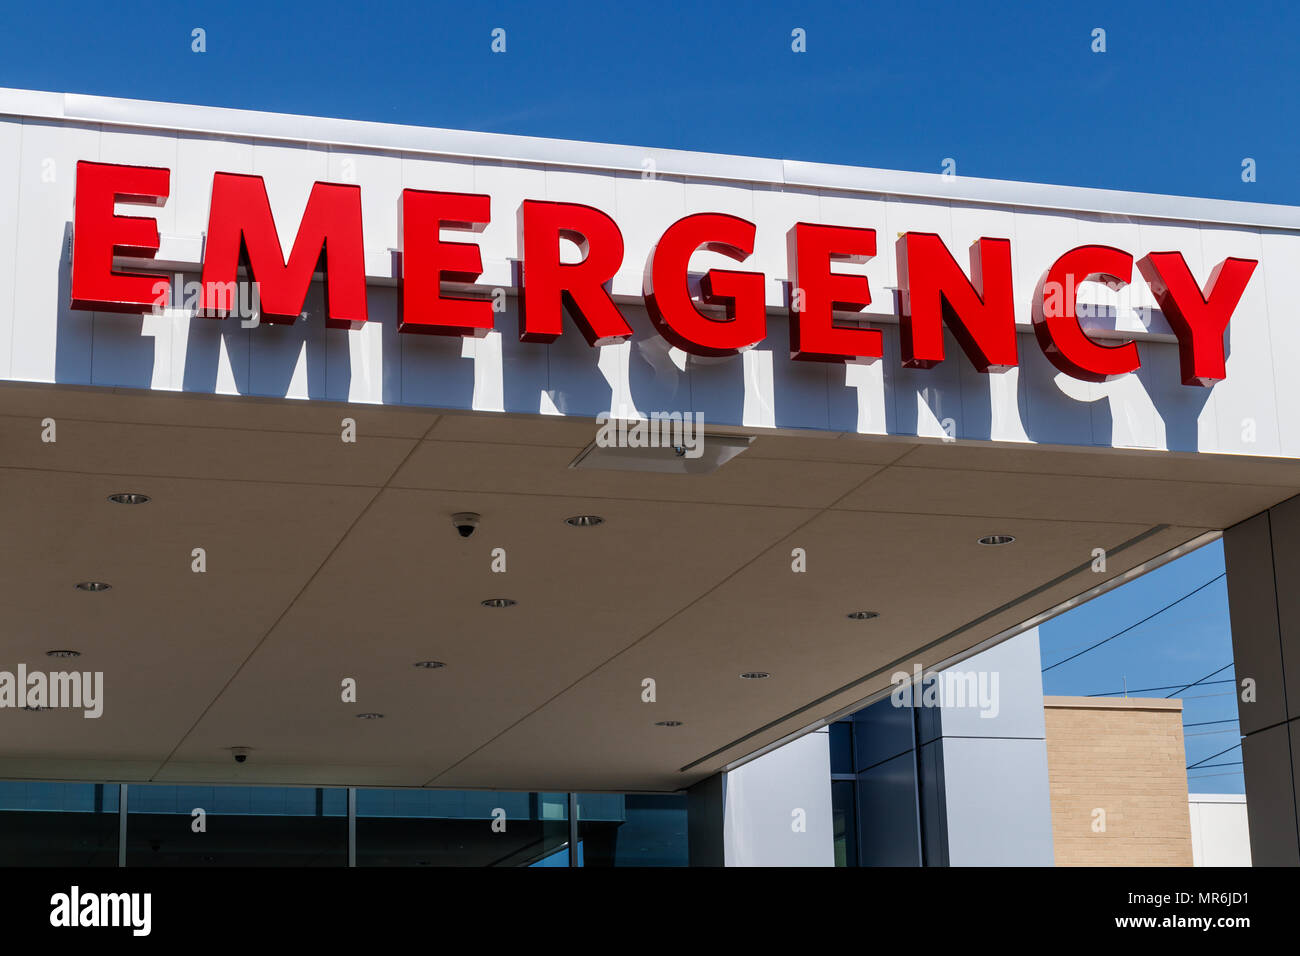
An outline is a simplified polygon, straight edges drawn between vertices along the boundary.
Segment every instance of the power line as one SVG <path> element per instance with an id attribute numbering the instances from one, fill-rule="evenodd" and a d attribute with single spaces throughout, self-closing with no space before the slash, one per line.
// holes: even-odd
<path id="1" fill-rule="evenodd" d="M 1182 726 L 1187 727 L 1203 726 L 1223 723 L 1237 723 L 1239 718 L 1230 718 L 1228 719 L 1190 723 L 1186 723 Z"/>
<path id="2" fill-rule="evenodd" d="M 1162 685 L 1145 688 L 1129 689 L 1126 691 L 1121 690 L 1117 691 L 1096 693 L 1085 695 L 1091 697 L 1107 697 L 1126 693 L 1131 694 L 1143 693 L 1182 687 L 1184 685 Z M 1231 683 L 1235 683 L 1233 678 L 1215 681 L 1205 681 L 1199 686 L 1208 686 L 1216 684 Z"/>
<path id="3" fill-rule="evenodd" d="M 1189 765 L 1186 769 L 1194 769 L 1210 760 L 1214 759 L 1241 747 L 1240 743 L 1235 745 L 1217 753 L 1209 756 L 1193 764 Z"/>
<path id="4" fill-rule="evenodd" d="M 1132 625 L 1092 645 L 1077 653 L 1043 669 L 1043 673 L 1079 657 L 1100 646 L 1140 626 L 1189 598 L 1227 575 L 1225 572 L 1218 575 L 1179 598 Z"/>
<path id="5" fill-rule="evenodd" d="M 1215 764 L 1208 764 L 1198 769 L 1206 769 L 1229 766 L 1235 766 L 1242 765 L 1243 761 L 1234 761 L 1230 762 L 1227 762 Z"/>
<path id="6" fill-rule="evenodd" d="M 1194 624 L 1204 621 L 1204 614 L 1198 614 L 1189 609 L 1188 613 L 1180 615 L 1170 621 L 1170 626 L 1182 623 Z M 1088 642 L 1071 644 L 1070 646 L 1054 648 L 1057 653 L 1065 653 L 1088 646 Z"/>
<path id="7" fill-rule="evenodd" d="M 1172 693 L 1166 695 L 1166 699 L 1174 697 L 1182 691 L 1202 683 L 1210 678 L 1233 666 L 1233 662 L 1230 661 L 1229 663 L 1200 679 L 1189 684 L 1183 686 Z"/>

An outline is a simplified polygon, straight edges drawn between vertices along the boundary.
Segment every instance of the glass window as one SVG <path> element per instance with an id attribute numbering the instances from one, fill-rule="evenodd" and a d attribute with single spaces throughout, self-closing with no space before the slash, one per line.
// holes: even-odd
<path id="1" fill-rule="evenodd" d="M 181 786 L 133 784 L 127 788 L 127 866 L 346 866 L 348 861 L 348 809 L 346 788 L 251 786 Z M 365 866 L 569 866 L 568 793 L 545 793 L 359 788 L 356 793 L 356 863 Z M 120 786 L 72 783 L 0 783 L 0 865 L 117 866 Z M 688 866 L 687 798 L 684 794 L 578 794 L 579 838 L 575 853 L 578 866 Z"/>
<path id="2" fill-rule="evenodd" d="M 860 849 L 860 866 L 921 866 L 919 818 L 917 811 L 916 763 L 914 752 L 908 752 L 861 772 L 858 776 L 856 786 L 858 826 Z"/>
<path id="3" fill-rule="evenodd" d="M 857 856 L 855 794 L 855 784 L 851 781 L 832 781 L 832 807 L 835 866 L 840 867 L 850 867 L 857 866 Z"/>
<path id="4" fill-rule="evenodd" d="M 0 866 L 116 867 L 118 862 L 119 788 L 117 784 L 0 782 Z"/>
<path id="5" fill-rule="evenodd" d="M 127 866 L 347 866 L 347 812 L 345 788 L 132 785 L 128 786 Z"/>
<path id="6" fill-rule="evenodd" d="M 579 794 L 578 799 L 579 862 L 584 866 L 653 866 L 658 867 L 687 866 L 689 861 L 687 834 L 687 798 L 680 794 Z"/>
<path id="7" fill-rule="evenodd" d="M 546 861 L 545 865 L 568 865 L 567 850 L 567 794 L 511 792 L 422 790 L 418 789 L 362 789 L 357 792 L 356 844 L 358 866 L 526 866 Z"/>
<path id="8" fill-rule="evenodd" d="M 859 771 L 865 770 L 910 751 L 915 746 L 913 709 L 909 706 L 895 706 L 892 695 L 852 715 L 855 768 Z"/>
<path id="9" fill-rule="evenodd" d="M 852 738 L 853 724 L 851 720 L 841 720 L 829 725 L 829 738 L 831 770 L 832 774 L 850 774 L 854 773 L 853 758 L 853 743 Z"/>

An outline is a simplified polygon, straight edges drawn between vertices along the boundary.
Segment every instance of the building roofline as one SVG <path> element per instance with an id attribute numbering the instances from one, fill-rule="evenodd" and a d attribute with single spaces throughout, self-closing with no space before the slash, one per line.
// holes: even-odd
<path id="1" fill-rule="evenodd" d="M 819 189 L 1055 211 L 1300 231 L 1300 207 L 1281 205 L 998 180 L 666 149 L 435 128 L 77 94 L 0 88 L 0 116 L 234 137 L 352 149 L 386 151 L 536 164 L 609 172 L 643 173 L 645 159 L 653 160 L 656 175 L 728 181 L 759 186 Z"/>
<path id="2" fill-rule="evenodd" d="M 1181 711 L 1183 704 L 1180 698 L 1146 698 L 1130 697 L 1112 698 L 1048 695 L 1043 698 L 1044 708 L 1065 709 L 1145 710 L 1158 710 Z"/>

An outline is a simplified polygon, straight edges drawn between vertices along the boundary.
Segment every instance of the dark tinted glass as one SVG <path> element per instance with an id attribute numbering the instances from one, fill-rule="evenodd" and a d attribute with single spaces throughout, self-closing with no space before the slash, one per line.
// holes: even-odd
<path id="1" fill-rule="evenodd" d="M 896 706 L 892 696 L 885 698 L 853 715 L 853 740 L 855 752 L 855 765 L 857 770 L 864 770 L 911 750 L 914 745 L 913 710 L 910 706 Z"/>
<path id="2" fill-rule="evenodd" d="M 919 823 L 917 811 L 916 760 L 911 751 L 859 773 L 857 781 L 858 815 L 861 849 L 860 866 L 921 866 Z"/>
<path id="3" fill-rule="evenodd" d="M 357 866 L 526 866 L 540 863 L 567 866 L 567 853 L 562 853 L 568 841 L 567 795 L 514 792 L 363 789 L 357 792 Z"/>
<path id="4" fill-rule="evenodd" d="M 339 788 L 132 785 L 128 787 L 127 866 L 345 866 L 347 862 L 347 819 L 346 790 Z"/>
<path id="5" fill-rule="evenodd" d="M 853 725 L 850 720 L 833 722 L 829 728 L 830 761 L 832 774 L 850 774 L 854 772 L 852 735 Z"/>
<path id="6" fill-rule="evenodd" d="M 856 816 L 855 801 L 855 784 L 851 781 L 832 781 L 832 807 L 835 865 L 842 867 L 857 866 Z"/>
<path id="7" fill-rule="evenodd" d="M 118 862 L 119 786 L 114 784 L 0 782 L 0 866 L 57 866 L 116 867 Z"/>
<path id="8" fill-rule="evenodd" d="M 674 794 L 636 795 L 580 794 L 578 798 L 579 860 L 582 866 L 645 866 L 664 867 L 688 865 L 686 796 Z"/>

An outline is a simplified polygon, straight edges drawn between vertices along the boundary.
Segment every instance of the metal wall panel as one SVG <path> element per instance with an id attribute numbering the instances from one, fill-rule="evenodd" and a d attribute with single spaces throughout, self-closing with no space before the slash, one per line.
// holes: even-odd
<path id="1" fill-rule="evenodd" d="M 1300 432 L 1288 425 L 1282 400 L 1295 386 L 1278 363 L 1293 334 L 1290 265 L 1300 226 L 1295 211 L 1261 206 L 489 135 L 86 97 L 0 91 L 0 156 L 18 168 L 15 248 L 0 279 L 0 295 L 11 294 L 13 327 L 0 333 L 0 375 L 24 380 L 593 417 L 618 407 L 703 413 L 706 423 L 755 428 L 778 427 L 933 437 L 1300 457 Z M 319 289 L 309 299 L 307 319 L 287 328 L 190 319 L 182 310 L 144 318 L 69 310 L 66 243 L 73 216 L 73 171 L 79 158 L 166 165 L 173 171 L 170 201 L 156 213 L 165 245 L 196 260 L 203 241 L 212 175 L 217 170 L 263 174 L 283 241 L 292 235 L 313 181 L 355 182 L 361 186 L 368 272 L 375 283 L 373 326 L 357 332 L 323 327 Z M 1101 310 L 1088 322 L 1139 339 L 1143 370 L 1099 386 L 1061 376 L 1045 361 L 1030 331 L 1029 301 L 1038 278 L 1056 256 L 1081 241 L 1115 243 L 1135 255 L 1166 248 L 1182 250 L 1199 282 L 1226 255 L 1259 257 L 1260 264 L 1230 326 L 1229 376 L 1212 390 L 1179 385 L 1176 343 L 1140 278 L 1126 298 L 1090 285 L 1085 297 Z M 743 215 L 758 226 L 755 252 L 743 266 L 765 272 L 770 336 L 750 353 L 721 360 L 687 357 L 657 338 L 639 303 L 646 263 L 663 228 L 681 216 L 708 210 Z M 984 234 L 1012 240 L 1021 367 L 994 375 L 977 374 L 949 335 L 944 363 L 928 371 L 900 368 L 895 294 L 894 237 L 903 230 L 936 231 L 964 266 L 968 243 Z M 637 332 L 632 343 L 591 349 L 572 327 L 552 345 L 518 343 L 513 260 L 519 259 L 517 209 L 524 198 L 585 202 L 615 215 L 625 238 L 625 261 L 611 286 Z M 471 190 L 492 196 L 493 219 L 480 235 L 486 286 L 508 287 L 512 307 L 498 318 L 499 337 L 470 341 L 396 334 L 392 287 L 398 199 L 402 188 Z M 870 277 L 874 300 L 864 313 L 885 332 L 885 358 L 842 365 L 794 362 L 787 357 L 788 232 L 801 219 L 876 229 L 879 252 L 869 263 L 841 267 Z M 692 272 L 734 262 L 703 250 L 692 259 Z"/>

